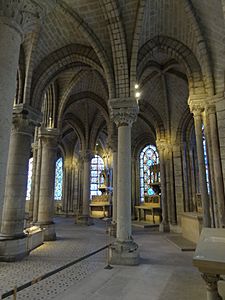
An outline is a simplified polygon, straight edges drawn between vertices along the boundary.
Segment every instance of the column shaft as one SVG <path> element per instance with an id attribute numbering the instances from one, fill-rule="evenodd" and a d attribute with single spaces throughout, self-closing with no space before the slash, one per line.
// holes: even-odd
<path id="1" fill-rule="evenodd" d="M 194 116 L 195 129 L 196 137 L 197 152 L 199 171 L 199 180 L 201 197 L 202 201 L 203 211 L 203 223 L 204 227 L 210 227 L 211 225 L 209 203 L 207 188 L 206 177 L 205 167 L 204 156 L 203 146 L 202 125 L 202 121 L 201 114 L 197 112 Z"/>
<path id="2" fill-rule="evenodd" d="M 56 237 L 53 219 L 54 213 L 54 195 L 55 173 L 56 154 L 57 148 L 57 138 L 58 134 L 56 129 L 51 129 L 51 133 L 41 133 L 40 137 L 42 142 L 42 150 L 41 171 L 40 186 L 39 199 L 38 220 L 38 224 L 45 228 L 45 240 L 54 240 Z"/>
<path id="3" fill-rule="evenodd" d="M 168 205 L 166 195 L 166 181 L 165 162 L 165 151 L 163 147 L 159 147 L 160 166 L 160 170 L 161 186 L 161 196 L 162 214 L 162 221 L 160 225 L 160 231 L 165 232 L 169 231 L 168 214 Z"/>
<path id="4" fill-rule="evenodd" d="M 214 175 L 215 183 L 216 195 L 218 206 L 218 215 L 219 223 L 220 227 L 225 227 L 225 201 L 223 184 L 223 180 L 221 164 L 219 146 L 219 140 L 218 136 L 217 123 L 216 116 L 215 112 L 210 112 L 209 114 L 210 128 L 210 134 L 212 145 L 212 152 Z"/>
<path id="5" fill-rule="evenodd" d="M 117 237 L 118 241 L 127 241 L 131 239 L 131 126 L 120 126 L 118 129 L 118 175 L 117 208 Z"/>
<path id="6" fill-rule="evenodd" d="M 117 182 L 118 164 L 118 153 L 114 151 L 113 154 L 113 196 L 112 200 L 113 212 L 112 220 L 114 224 L 117 223 Z"/>
<path id="7" fill-rule="evenodd" d="M 10 132 L 12 124 L 12 118 L 13 102 L 16 92 L 16 77 L 18 65 L 19 55 L 21 40 L 21 36 L 17 30 L 7 24 L 4 24 L 0 18 L 0 82 L 0 142 L 1 140 L 0 149 L 0 213 L 0 222 L 1 224 L 2 211 L 4 198 L 5 184 L 6 173 L 8 157 L 9 148 Z"/>
<path id="8" fill-rule="evenodd" d="M 29 160 L 30 155 L 31 139 L 32 135 L 28 128 L 29 124 L 15 124 L 11 134 L 9 152 L 8 168 L 7 170 L 6 185 L 4 203 L 1 231 L 1 235 L 10 238 L 24 236 L 23 230 L 24 228 L 25 204 L 26 196 L 27 181 Z M 22 123 L 27 121 L 21 120 Z"/>

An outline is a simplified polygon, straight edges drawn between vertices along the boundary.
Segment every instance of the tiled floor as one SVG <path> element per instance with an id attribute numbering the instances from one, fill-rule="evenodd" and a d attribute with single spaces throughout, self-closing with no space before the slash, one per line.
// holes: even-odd
<path id="1" fill-rule="evenodd" d="M 112 270 L 105 270 L 106 260 L 106 251 L 101 252 L 22 291 L 18 293 L 17 299 L 22 299 L 37 300 L 41 299 L 72 300 L 96 300 L 121 299 L 125 300 L 129 299 L 146 300 L 201 300 L 205 299 L 205 287 L 199 273 L 192 266 L 192 260 L 193 252 L 182 252 L 166 240 L 166 235 L 157 232 L 155 228 L 150 228 L 140 229 L 135 229 L 134 235 L 135 241 L 139 244 L 141 257 L 141 264 L 136 267 L 132 267 L 114 266 Z M 56 223 L 57 231 L 59 239 L 55 242 L 49 242 L 32 252 L 31 255 L 21 262 L 11 263 L 0 263 L 0 294 L 14 287 L 30 280 L 78 258 L 103 246 L 109 242 L 108 238 L 105 232 L 105 225 L 100 223 L 89 227 L 85 227 L 74 225 L 72 219 L 57 218 Z"/>

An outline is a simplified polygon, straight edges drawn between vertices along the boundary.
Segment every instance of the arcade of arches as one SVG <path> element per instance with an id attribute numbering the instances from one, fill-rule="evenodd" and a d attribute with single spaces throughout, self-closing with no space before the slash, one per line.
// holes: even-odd
<path id="1" fill-rule="evenodd" d="M 55 213 L 74 216 L 77 223 L 90 225 L 93 221 L 90 215 L 90 204 L 95 195 L 100 196 L 99 187 L 105 185 L 112 207 L 112 231 L 115 230 L 116 238 L 110 250 L 111 263 L 129 265 L 139 263 L 139 246 L 132 237 L 132 221 L 138 217 L 136 208 L 155 192 L 152 186 L 155 169 L 158 176 L 156 182 L 160 183 L 160 220 L 159 231 L 172 232 L 192 231 L 192 224 L 204 227 L 225 228 L 225 79 L 225 0 L 219 0 L 81 0 L 47 0 L 43 1 L 29 0 L 0 0 L 0 217 L 0 259 L 4 261 L 19 259 L 27 255 L 26 236 L 24 232 L 24 222 L 44 228 L 44 240 L 55 240 L 57 236 L 53 220 Z M 62 169 L 55 186 L 56 161 L 60 158 L 58 169 Z M 32 156 L 32 176 L 28 178 L 29 160 Z M 27 181 L 30 187 L 29 198 L 26 202 Z M 149 159 L 144 151 L 153 151 Z M 189 228 L 183 228 L 185 221 Z"/>

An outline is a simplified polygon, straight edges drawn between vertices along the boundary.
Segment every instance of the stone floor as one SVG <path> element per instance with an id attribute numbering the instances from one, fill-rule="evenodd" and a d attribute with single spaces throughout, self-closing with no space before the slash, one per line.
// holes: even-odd
<path id="1" fill-rule="evenodd" d="M 105 270 L 106 260 L 106 251 L 101 252 L 28 288 L 22 291 L 17 294 L 17 299 L 22 299 L 37 300 L 41 299 L 70 300 L 103 300 L 119 299 L 128 300 L 205 300 L 205 287 L 200 275 L 192 265 L 192 260 L 193 252 L 182 252 L 166 240 L 166 235 L 158 232 L 156 228 L 134 228 L 134 239 L 139 244 L 141 257 L 141 265 L 134 267 L 114 266 L 112 270 Z M 72 224 L 74 219 L 56 218 L 56 224 L 58 239 L 56 242 L 48 242 L 34 251 L 24 261 L 13 263 L 4 263 L 0 262 L 0 295 L 14 287 L 22 284 L 34 278 L 46 273 L 95 250 L 107 244 L 109 240 L 106 233 L 104 222 L 97 222 L 95 226 L 85 227 Z M 13 299 L 12 296 L 6 299 Z"/>

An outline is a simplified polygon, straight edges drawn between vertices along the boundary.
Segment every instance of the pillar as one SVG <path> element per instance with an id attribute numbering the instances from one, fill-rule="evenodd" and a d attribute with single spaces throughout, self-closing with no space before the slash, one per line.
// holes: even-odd
<path id="1" fill-rule="evenodd" d="M 209 203 L 207 187 L 206 178 L 206 174 L 204 158 L 203 142 L 202 127 L 202 114 L 203 110 L 199 107 L 194 107 L 193 109 L 194 119 L 195 129 L 196 141 L 197 151 L 197 155 L 199 170 L 199 181 L 201 197 L 203 210 L 203 226 L 206 227 L 211 227 L 210 212 L 210 207 Z"/>
<path id="2" fill-rule="evenodd" d="M 133 240 L 131 234 L 131 130 L 132 124 L 136 119 L 138 111 L 136 100 L 130 98 L 126 99 L 113 99 L 109 101 L 109 104 L 111 116 L 118 128 L 118 158 L 117 189 L 117 227 L 116 240 L 110 248 L 109 256 L 111 264 L 134 265 L 139 264 L 139 256 L 138 245 Z"/>
<path id="3" fill-rule="evenodd" d="M 161 191 L 161 197 L 162 217 L 162 222 L 161 222 L 159 227 L 159 231 L 164 232 L 169 232 L 170 230 L 168 218 L 168 206 L 166 192 L 166 175 L 165 156 L 165 143 L 161 141 L 158 141 L 157 144 L 157 148 L 159 152 L 160 164 L 160 171 Z"/>
<path id="4" fill-rule="evenodd" d="M 90 195 L 90 191 L 91 167 L 91 160 L 93 156 L 90 150 L 86 150 L 82 152 L 83 164 L 83 184 L 82 209 L 82 213 L 78 216 L 77 221 L 78 224 L 87 225 L 92 225 L 93 223 L 93 221 L 89 214 Z"/>
<path id="5" fill-rule="evenodd" d="M 24 232 L 24 226 L 25 208 L 27 184 L 28 170 L 31 146 L 31 143 L 35 126 L 35 122 L 39 119 L 38 113 L 24 105 L 15 105 L 13 113 L 13 125 L 10 140 L 9 155 L 5 191 L 4 204 L 2 218 L 0 241 L 0 259 L 8 261 L 19 259 L 26 255 L 28 251 L 26 244 L 26 235 Z"/>
<path id="6" fill-rule="evenodd" d="M 58 130 L 54 128 L 53 129 L 47 128 L 42 128 L 39 132 L 39 139 L 41 139 L 42 150 L 41 161 L 41 170 L 39 198 L 38 213 L 38 218 L 37 225 L 38 225 L 45 229 L 44 234 L 44 240 L 48 241 L 51 240 L 55 240 L 56 238 L 55 226 L 53 221 L 54 211 L 54 194 L 55 172 L 55 164 L 56 162 L 57 150 Z"/>
<path id="7" fill-rule="evenodd" d="M 19 26 L 14 22 L 8 18 L 0 16 L 0 21 L 0 88 L 0 142 L 1 140 L 0 149 L 0 216 L 0 224 L 1 222 L 2 212 L 4 199 L 5 183 L 7 165 L 8 157 L 10 134 L 12 123 L 12 119 L 13 101 L 16 94 L 16 78 L 19 58 L 20 46 L 22 39 L 22 35 Z"/>
<path id="8" fill-rule="evenodd" d="M 219 145 L 219 140 L 217 126 L 217 122 L 216 115 L 215 106 L 211 106 L 207 107 L 207 113 L 209 117 L 209 124 L 211 143 L 212 150 L 213 168 L 213 173 L 216 195 L 217 202 L 218 208 L 218 216 L 219 226 L 221 227 L 225 227 L 225 198 L 223 180 L 222 170 L 221 163 Z"/>
<path id="9" fill-rule="evenodd" d="M 32 187 L 34 195 L 33 196 L 34 200 L 33 207 L 33 224 L 37 223 L 38 219 L 39 198 L 40 187 L 41 171 L 42 152 L 42 143 L 40 138 L 38 137 L 36 143 L 35 141 L 36 153 L 37 153 L 36 162 L 34 166 L 32 167 L 35 167 L 34 173 L 35 171 L 35 175 L 34 179 L 32 176 L 33 187 Z M 39 136 L 39 132 L 38 135 Z"/>

